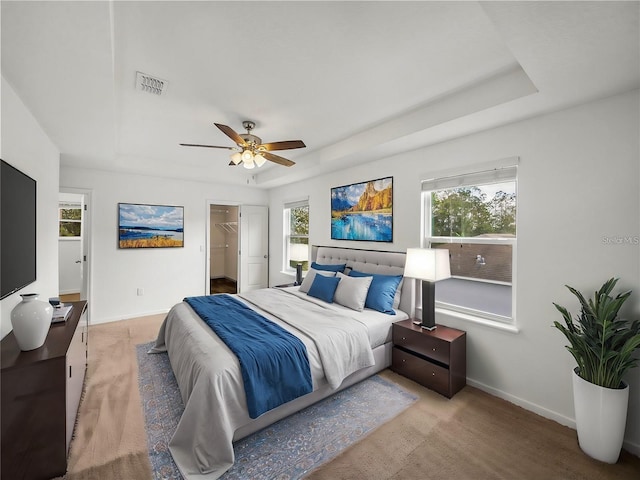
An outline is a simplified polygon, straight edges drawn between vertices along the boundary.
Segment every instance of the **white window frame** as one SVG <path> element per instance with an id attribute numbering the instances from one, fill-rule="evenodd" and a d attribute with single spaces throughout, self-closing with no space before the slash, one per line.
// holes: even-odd
<path id="1" fill-rule="evenodd" d="M 493 168 L 463 172 L 447 173 L 429 176 L 422 182 L 423 233 L 422 246 L 428 249 L 432 243 L 511 245 L 512 251 L 511 312 L 509 317 L 454 304 L 446 303 L 436 300 L 435 305 L 438 312 L 475 322 L 497 327 L 510 331 L 517 332 L 515 313 L 516 309 L 517 273 L 516 263 L 517 253 L 518 210 L 516 206 L 516 238 L 488 238 L 432 236 L 431 203 L 431 192 L 441 190 L 469 186 L 478 186 L 501 182 L 512 181 L 516 182 L 516 199 L 518 190 L 517 157 L 501 161 Z M 476 280 L 482 282 L 488 283 L 505 284 L 502 282 L 493 282 L 485 280 Z"/>
<path id="2" fill-rule="evenodd" d="M 60 236 L 60 229 L 61 223 L 80 223 L 82 231 L 82 217 L 84 213 L 83 210 L 82 204 L 78 203 L 59 203 L 58 208 L 58 226 L 59 240 L 80 240 L 82 233 L 77 236 Z M 80 210 L 81 220 L 66 219 L 62 219 L 62 210 L 76 210 Z"/>
<path id="3" fill-rule="evenodd" d="M 296 271 L 293 267 L 290 266 L 290 251 L 289 247 L 291 238 L 295 237 L 291 235 L 290 210 L 293 208 L 307 207 L 305 208 L 309 209 L 309 203 L 308 198 L 304 199 L 285 203 L 283 209 L 283 258 L 282 273 L 295 275 Z M 306 238 L 308 247 L 311 248 L 308 244 L 309 234 L 305 235 L 296 235 L 295 238 Z"/>

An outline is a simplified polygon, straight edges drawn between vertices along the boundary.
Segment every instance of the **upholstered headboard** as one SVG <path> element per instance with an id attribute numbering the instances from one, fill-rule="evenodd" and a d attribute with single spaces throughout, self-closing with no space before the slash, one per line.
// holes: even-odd
<path id="1" fill-rule="evenodd" d="M 376 273 L 386 275 L 402 275 L 404 271 L 406 252 L 390 252 L 333 247 L 319 246 L 312 246 L 312 260 L 320 264 L 341 264 L 346 263 L 347 267 L 356 270 L 367 273 Z M 402 284 L 399 308 L 411 316 L 415 316 L 415 279 L 404 278 Z"/>

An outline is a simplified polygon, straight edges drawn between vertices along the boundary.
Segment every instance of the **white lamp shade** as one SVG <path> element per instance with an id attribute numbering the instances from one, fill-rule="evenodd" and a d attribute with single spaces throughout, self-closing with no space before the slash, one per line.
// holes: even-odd
<path id="1" fill-rule="evenodd" d="M 308 245 L 304 244 L 290 244 L 290 258 L 291 260 L 300 262 L 308 260 L 309 251 L 308 249 Z"/>
<path id="2" fill-rule="evenodd" d="M 242 154 L 239 152 L 237 152 L 231 155 L 231 161 L 236 165 L 238 165 L 242 160 Z"/>
<path id="3" fill-rule="evenodd" d="M 244 154 L 243 152 L 243 166 L 248 169 L 253 169 L 255 166 L 254 160 L 252 155 L 246 159 Z"/>
<path id="4" fill-rule="evenodd" d="M 261 155 L 262 154 L 258 154 L 254 156 L 254 161 L 257 166 L 257 167 L 261 167 L 266 161 L 266 158 Z"/>
<path id="5" fill-rule="evenodd" d="M 242 159 L 244 162 L 253 161 L 254 154 L 253 156 L 253 154 L 250 150 L 246 149 L 242 152 Z"/>
<path id="6" fill-rule="evenodd" d="M 442 279 L 450 278 L 450 266 L 449 251 L 446 249 L 436 249 L 408 248 L 406 258 L 404 275 L 407 277 L 434 282 Z"/>

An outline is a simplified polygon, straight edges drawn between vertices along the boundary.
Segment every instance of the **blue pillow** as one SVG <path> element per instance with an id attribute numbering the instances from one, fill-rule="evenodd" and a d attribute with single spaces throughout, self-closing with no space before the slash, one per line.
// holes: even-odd
<path id="1" fill-rule="evenodd" d="M 336 277 L 328 277 L 321 275 L 316 275 L 310 288 L 309 287 L 308 295 L 321 299 L 328 303 L 333 303 L 333 299 L 340 279 Z"/>
<path id="2" fill-rule="evenodd" d="M 394 298 L 398 287 L 403 277 L 402 275 L 386 275 L 365 273 L 353 270 L 348 275 L 354 277 L 373 277 L 367 296 L 365 303 L 365 307 L 391 315 L 395 315 L 393 308 Z"/>
<path id="3" fill-rule="evenodd" d="M 346 265 L 347 264 L 324 264 L 326 265 L 317 264 L 316 262 L 312 262 L 311 268 L 318 270 L 337 272 L 344 272 Z"/>

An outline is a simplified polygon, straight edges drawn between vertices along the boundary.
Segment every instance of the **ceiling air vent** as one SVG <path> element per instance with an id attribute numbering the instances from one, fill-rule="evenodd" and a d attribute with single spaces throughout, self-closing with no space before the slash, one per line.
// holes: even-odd
<path id="1" fill-rule="evenodd" d="M 159 95 L 161 95 L 164 91 L 165 93 L 168 86 L 168 82 L 166 81 L 141 72 L 136 72 L 136 89 L 141 91 Z"/>

